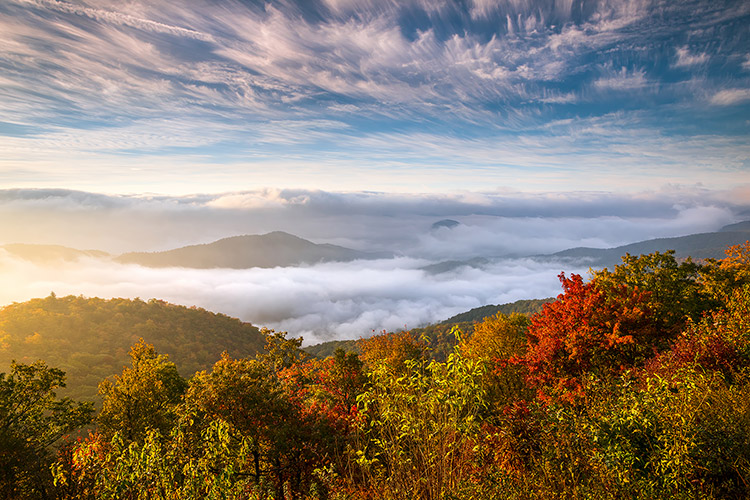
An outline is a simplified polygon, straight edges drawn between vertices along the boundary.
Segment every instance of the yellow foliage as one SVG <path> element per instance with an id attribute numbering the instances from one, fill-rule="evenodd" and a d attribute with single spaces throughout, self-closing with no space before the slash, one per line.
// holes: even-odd
<path id="1" fill-rule="evenodd" d="M 34 345 L 40 345 L 42 341 L 42 337 L 40 333 L 38 332 L 33 332 L 35 333 L 26 337 L 25 336 L 24 342 L 25 344 Z"/>

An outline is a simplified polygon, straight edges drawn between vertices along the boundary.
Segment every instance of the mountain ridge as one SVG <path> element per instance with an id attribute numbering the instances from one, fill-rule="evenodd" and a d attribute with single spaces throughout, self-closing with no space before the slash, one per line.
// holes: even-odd
<path id="1" fill-rule="evenodd" d="M 367 260 L 388 257 L 393 255 L 384 253 L 364 252 L 330 244 L 318 244 L 282 231 L 275 231 L 259 235 L 241 235 L 224 238 L 210 243 L 186 246 L 159 252 L 131 252 L 115 257 L 114 260 L 121 263 L 133 263 L 149 267 L 182 267 L 202 269 L 219 268 L 245 269 L 254 267 L 267 268 L 340 261 L 349 261 L 363 259 Z"/>

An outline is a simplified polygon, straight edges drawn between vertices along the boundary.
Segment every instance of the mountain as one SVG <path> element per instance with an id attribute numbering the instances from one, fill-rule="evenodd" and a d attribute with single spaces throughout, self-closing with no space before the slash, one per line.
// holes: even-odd
<path id="1" fill-rule="evenodd" d="M 20 363 L 31 363 L 41 358 L 50 366 L 62 369 L 67 375 L 66 396 L 90 400 L 96 397 L 98 383 L 106 377 L 121 373 L 123 366 L 130 364 L 129 348 L 141 338 L 154 345 L 159 353 L 169 355 L 184 377 L 192 376 L 196 371 L 210 368 L 225 350 L 233 357 L 252 357 L 264 348 L 265 339 L 255 326 L 228 316 L 193 307 L 189 308 L 153 299 L 146 302 L 141 300 L 88 298 L 71 296 L 61 298 L 51 295 L 46 298 L 11 304 L 0 309 L 0 372 L 7 372 L 12 359 Z"/>
<path id="2" fill-rule="evenodd" d="M 450 260 L 424 266 L 419 269 L 424 271 L 431 275 L 435 275 L 450 272 L 459 269 L 463 267 L 480 268 L 490 263 L 490 260 L 482 257 L 476 257 L 474 258 L 462 261 Z"/>
<path id="3" fill-rule="evenodd" d="M 532 299 L 520 300 L 510 303 L 495 305 L 487 305 L 475 308 L 463 313 L 454 316 L 440 323 L 444 325 L 450 325 L 468 322 L 474 322 L 481 321 L 485 318 L 500 313 L 508 315 L 513 313 L 517 313 L 530 315 L 542 310 L 544 304 L 554 301 L 554 298 L 545 298 L 543 299 Z"/>
<path id="4" fill-rule="evenodd" d="M 675 255 L 677 259 L 691 257 L 695 260 L 710 258 L 720 259 L 724 257 L 726 248 L 750 240 L 750 221 L 725 226 L 716 232 L 701 233 L 678 237 L 652 239 L 612 248 L 602 249 L 583 247 L 572 248 L 552 254 L 536 256 L 534 257 L 540 259 L 584 260 L 592 267 L 599 268 L 607 267 L 611 268 L 621 263 L 621 257 L 628 253 L 632 255 L 636 255 L 675 250 Z"/>
<path id="5" fill-rule="evenodd" d="M 327 244 L 316 244 L 285 232 L 278 231 L 260 235 L 248 235 L 225 238 L 209 244 L 193 245 L 160 252 L 138 252 L 126 253 L 114 259 L 122 263 L 133 263 L 149 267 L 180 267 L 206 269 L 211 268 L 228 268 L 241 269 L 255 267 L 267 268 L 293 266 L 303 264 L 313 264 L 323 262 L 384 258 L 391 257 L 391 254 L 363 252 L 339 246 Z"/>
<path id="6" fill-rule="evenodd" d="M 446 228 L 451 229 L 461 224 L 460 222 L 450 219 L 444 219 L 431 224 L 431 230 L 437 230 L 441 228 Z"/>
<path id="7" fill-rule="evenodd" d="M 106 258 L 111 256 L 108 253 L 96 250 L 79 250 L 63 246 L 57 245 L 25 244 L 7 244 L 0 245 L 0 249 L 4 250 L 14 256 L 39 264 L 47 264 L 65 261 L 72 261 L 79 260 L 83 258 Z"/>

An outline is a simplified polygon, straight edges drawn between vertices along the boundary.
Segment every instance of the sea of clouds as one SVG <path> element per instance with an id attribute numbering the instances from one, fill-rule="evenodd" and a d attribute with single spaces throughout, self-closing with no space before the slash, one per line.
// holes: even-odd
<path id="1" fill-rule="evenodd" d="M 380 331 L 423 326 L 482 305 L 554 296 L 560 293 L 559 272 L 586 274 L 589 265 L 527 258 L 578 246 L 611 247 L 640 240 L 717 230 L 724 225 L 750 217 L 744 192 L 709 192 L 695 188 L 616 196 L 604 193 L 557 193 L 533 195 L 514 193 L 435 195 L 400 195 L 276 190 L 187 197 L 114 196 L 61 190 L 0 190 L 0 221 L 3 227 L 3 243 L 58 244 L 80 249 L 100 249 L 115 255 L 124 251 L 161 250 L 189 244 L 207 243 L 223 237 L 283 230 L 319 243 L 332 243 L 362 250 L 394 252 L 394 258 L 267 269 L 215 269 L 149 268 L 102 259 L 87 258 L 71 262 L 33 263 L 0 250 L 0 305 L 50 294 L 158 299 L 185 305 L 195 305 L 304 338 L 306 345 L 333 339 L 354 339 Z M 447 260 L 463 260 L 475 257 L 490 258 L 482 267 L 462 266 L 437 275 L 422 267 Z M 433 223 L 448 218 L 461 223 L 453 228 L 432 228 Z"/>

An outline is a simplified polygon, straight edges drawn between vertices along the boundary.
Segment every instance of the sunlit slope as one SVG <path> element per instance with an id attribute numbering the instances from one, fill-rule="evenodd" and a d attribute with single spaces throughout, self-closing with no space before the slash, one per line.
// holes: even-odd
<path id="1" fill-rule="evenodd" d="M 89 400 L 96 395 L 98 383 L 104 378 L 122 371 L 123 366 L 130 363 L 128 353 L 131 346 L 141 338 L 154 345 L 160 353 L 168 354 L 181 370 L 183 376 L 191 376 L 195 371 L 210 368 L 224 350 L 234 357 L 254 356 L 265 345 L 262 336 L 255 326 L 227 316 L 210 312 L 203 309 L 180 306 L 157 300 L 102 299 L 70 296 L 57 298 L 53 295 L 46 298 L 12 304 L 0 309 L 0 372 L 7 372 L 11 360 L 27 363 L 40 359 L 67 372 L 68 388 L 66 395 Z"/>
<path id="2" fill-rule="evenodd" d="M 11 244 L 0 245 L 0 249 L 14 256 L 42 265 L 53 265 L 60 262 L 67 261 L 74 261 L 86 258 L 107 258 L 111 256 L 107 253 L 99 250 L 80 250 L 59 245 L 46 245 L 34 244 L 15 243 Z"/>

